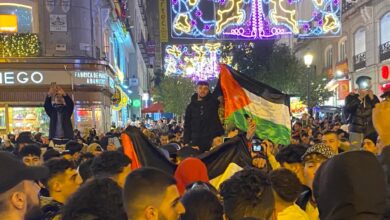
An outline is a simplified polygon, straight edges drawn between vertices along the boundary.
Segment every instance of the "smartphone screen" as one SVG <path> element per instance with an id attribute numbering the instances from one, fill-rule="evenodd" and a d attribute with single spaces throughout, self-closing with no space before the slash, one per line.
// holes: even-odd
<path id="1" fill-rule="evenodd" d="M 255 152 L 261 152 L 262 150 L 262 146 L 260 145 L 253 145 L 252 147 L 252 151 Z"/>

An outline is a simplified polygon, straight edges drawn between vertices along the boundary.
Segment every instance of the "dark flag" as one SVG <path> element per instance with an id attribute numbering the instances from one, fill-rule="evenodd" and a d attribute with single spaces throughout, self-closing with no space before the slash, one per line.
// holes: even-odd
<path id="1" fill-rule="evenodd" d="M 208 170 L 209 179 L 213 179 L 223 174 L 226 170 L 229 164 L 233 163 L 237 165 L 242 168 L 246 167 L 251 166 L 252 159 L 244 137 L 242 135 L 238 135 L 214 149 L 212 151 L 206 152 L 197 157 L 202 160 L 206 165 Z"/>
<path id="2" fill-rule="evenodd" d="M 150 142 L 146 136 L 140 131 L 140 129 L 133 126 L 128 126 L 122 135 L 122 142 L 125 154 L 132 160 L 132 170 L 141 167 L 153 167 L 164 171 L 172 175 L 174 174 L 177 165 L 168 160 L 160 150 Z"/>

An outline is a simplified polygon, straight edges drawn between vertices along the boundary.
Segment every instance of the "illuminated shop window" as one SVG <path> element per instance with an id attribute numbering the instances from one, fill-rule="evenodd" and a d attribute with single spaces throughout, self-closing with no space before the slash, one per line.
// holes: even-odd
<path id="1" fill-rule="evenodd" d="M 23 33 L 31 33 L 32 31 L 32 24 L 33 20 L 32 11 L 32 7 L 26 5 L 11 3 L 0 3 L 0 33 L 14 32 Z M 17 25 L 16 26 L 15 28 L 15 21 Z"/>

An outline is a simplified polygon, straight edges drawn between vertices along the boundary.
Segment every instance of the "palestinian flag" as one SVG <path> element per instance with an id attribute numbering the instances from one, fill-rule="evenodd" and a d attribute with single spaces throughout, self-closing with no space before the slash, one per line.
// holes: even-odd
<path id="1" fill-rule="evenodd" d="M 245 116 L 246 114 L 256 121 L 257 125 L 256 135 L 262 139 L 268 139 L 276 143 L 286 145 L 290 143 L 291 127 L 290 114 L 288 104 L 288 96 L 280 91 L 273 88 L 239 73 L 226 65 L 221 65 L 221 70 L 219 78 L 219 86 L 224 98 L 224 103 L 225 111 L 224 116 L 228 123 L 232 122 L 241 130 L 246 131 L 248 126 Z"/>

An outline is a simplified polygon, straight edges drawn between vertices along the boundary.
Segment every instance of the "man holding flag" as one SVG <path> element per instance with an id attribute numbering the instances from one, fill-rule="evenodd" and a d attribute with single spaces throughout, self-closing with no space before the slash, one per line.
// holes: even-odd
<path id="1" fill-rule="evenodd" d="M 224 132 L 218 115 L 219 101 L 210 93 L 209 86 L 208 82 L 204 81 L 200 81 L 197 83 L 196 92 L 191 99 L 191 103 L 187 107 L 185 115 L 184 134 L 184 143 L 199 147 L 200 151 L 203 152 L 207 151 L 210 149 L 212 141 L 214 137 L 222 135 Z"/>

